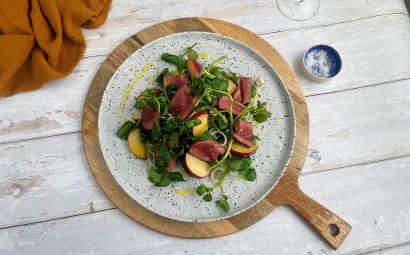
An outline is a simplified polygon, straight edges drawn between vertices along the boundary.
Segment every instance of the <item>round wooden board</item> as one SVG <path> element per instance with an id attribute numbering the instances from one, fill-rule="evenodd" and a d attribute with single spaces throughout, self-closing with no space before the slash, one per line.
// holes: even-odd
<path id="1" fill-rule="evenodd" d="M 91 170 L 102 190 L 118 208 L 134 220 L 154 230 L 173 236 L 188 238 L 208 238 L 222 236 L 237 232 L 257 222 L 263 218 L 279 205 L 290 205 L 324 237 L 332 247 L 337 248 L 342 242 L 350 230 L 350 226 L 339 217 L 317 203 L 300 191 L 297 181 L 299 174 L 304 162 L 307 150 L 309 130 L 309 121 L 307 108 L 303 92 L 294 73 L 280 54 L 268 43 L 252 32 L 236 25 L 224 21 L 207 18 L 182 18 L 157 24 L 143 30 L 126 40 L 113 51 L 102 64 L 91 85 L 84 105 L 83 122 L 83 140 L 86 156 Z M 225 35 L 240 41 L 255 50 L 271 64 L 282 79 L 290 94 L 296 114 L 296 136 L 294 150 L 288 167 L 278 183 L 266 197 L 250 209 L 240 214 L 230 218 L 218 221 L 202 223 L 193 223 L 176 221 L 157 215 L 138 204 L 118 185 L 107 167 L 100 148 L 98 130 L 98 114 L 103 93 L 110 79 L 125 59 L 142 46 L 156 39 L 170 34 L 190 31 L 199 31 L 210 32 Z M 338 231 L 337 235 L 328 231 L 330 225 Z"/>

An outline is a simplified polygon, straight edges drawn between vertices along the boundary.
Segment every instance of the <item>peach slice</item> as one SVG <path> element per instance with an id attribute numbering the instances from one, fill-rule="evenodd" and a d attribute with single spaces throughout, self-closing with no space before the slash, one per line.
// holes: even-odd
<path id="1" fill-rule="evenodd" d="M 184 157 L 183 164 L 184 168 L 188 174 L 189 174 L 194 177 L 201 178 L 203 178 L 209 176 L 211 172 L 212 171 L 208 170 L 210 166 L 207 162 L 201 160 L 189 153 L 186 153 Z"/>
<path id="2" fill-rule="evenodd" d="M 196 138 L 200 138 L 208 129 L 208 114 L 204 112 L 204 113 L 196 115 L 196 113 L 194 116 L 201 121 L 201 124 L 197 126 L 193 127 L 193 134 Z"/>
<path id="3" fill-rule="evenodd" d="M 141 159 L 147 159 L 147 150 L 145 144 L 141 142 L 140 133 L 139 129 L 135 129 L 131 131 L 128 136 L 128 145 L 132 153 L 137 157 Z"/>
<path id="4" fill-rule="evenodd" d="M 237 143 L 233 143 L 230 151 L 232 155 L 240 157 L 246 157 L 255 153 L 259 146 L 255 144 L 254 144 L 250 147 Z"/>
<path id="5" fill-rule="evenodd" d="M 196 78 L 200 76 L 202 68 L 201 67 L 200 63 L 197 61 L 192 59 L 188 59 L 186 62 L 188 71 L 190 75 L 192 78 Z"/>
<path id="6" fill-rule="evenodd" d="M 236 90 L 236 85 L 230 80 L 228 80 L 228 83 L 227 92 L 232 95 Z"/>

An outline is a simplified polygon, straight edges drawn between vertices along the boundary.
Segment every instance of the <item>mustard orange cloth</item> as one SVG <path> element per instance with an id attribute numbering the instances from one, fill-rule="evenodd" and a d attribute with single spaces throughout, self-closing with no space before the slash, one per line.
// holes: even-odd
<path id="1" fill-rule="evenodd" d="M 86 44 L 80 28 L 95 28 L 102 24 L 106 19 L 112 0 L 0 0 L 0 97 L 9 96 L 21 92 L 34 90 L 40 88 L 45 83 L 68 75 L 78 63 L 84 52 Z"/>

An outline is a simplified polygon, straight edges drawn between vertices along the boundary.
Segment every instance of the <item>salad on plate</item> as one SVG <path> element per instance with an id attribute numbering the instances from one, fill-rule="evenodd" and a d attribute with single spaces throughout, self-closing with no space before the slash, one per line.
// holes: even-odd
<path id="1" fill-rule="evenodd" d="M 258 94 L 257 87 L 264 83 L 263 79 L 253 79 L 225 69 L 218 65 L 228 57 L 224 56 L 217 59 L 207 66 L 201 64 L 193 45 L 177 55 L 166 53 L 161 54 L 161 60 L 176 66 L 174 70 L 167 68 L 163 69 L 155 79 L 156 87 L 147 89 L 140 94 L 135 100 L 135 113 L 132 117 L 133 121 L 125 121 L 116 134 L 119 139 L 127 140 L 130 151 L 138 158 L 142 160 L 149 159 L 152 163 L 147 172 L 147 179 L 156 187 L 165 187 L 174 182 L 180 182 L 185 180 L 181 170 L 176 167 L 178 162 L 181 162 L 186 173 L 195 178 L 209 178 L 214 182 L 213 186 L 200 185 L 196 187 L 196 193 L 206 202 L 216 201 L 216 205 L 226 212 L 229 211 L 229 199 L 224 193 L 223 182 L 227 175 L 235 175 L 246 181 L 255 181 L 258 172 L 252 167 L 251 155 L 257 152 L 259 139 L 255 134 L 256 126 L 267 120 L 271 115 L 266 109 L 265 104 L 258 100 Z M 220 189 L 220 195 L 217 200 L 213 198 L 215 189 Z"/>

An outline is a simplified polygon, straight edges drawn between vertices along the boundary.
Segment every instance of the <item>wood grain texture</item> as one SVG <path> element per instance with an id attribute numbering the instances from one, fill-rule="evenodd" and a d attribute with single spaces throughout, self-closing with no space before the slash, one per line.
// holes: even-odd
<path id="1" fill-rule="evenodd" d="M 394 247 L 410 242 L 410 210 L 407 202 L 410 194 L 410 173 L 409 169 L 410 157 L 407 157 L 317 173 L 319 172 L 300 176 L 300 185 L 305 192 L 323 202 L 329 207 L 343 215 L 353 226 L 351 233 L 339 249 L 335 251 L 323 244 L 319 237 L 309 230 L 306 224 L 287 207 L 279 207 L 258 223 L 238 233 L 223 237 L 203 240 L 195 240 L 175 238 L 151 231 L 134 222 L 117 209 L 55 220 L 0 230 L 0 254 L 5 255 L 17 254 L 21 255 L 64 254 L 157 254 L 192 255 L 218 254 L 222 255 L 241 254 L 251 255 L 258 254 L 342 254 L 346 255 L 365 254 L 375 251 L 375 254 L 385 254 L 381 249 L 391 248 L 391 252 L 386 254 L 408 254 L 409 247 L 402 249 L 403 253 L 396 252 Z"/>
<path id="2" fill-rule="evenodd" d="M 410 51 L 410 24 L 408 16 L 402 15 L 389 15 L 343 23 L 335 25 L 263 35 L 263 38 L 276 48 L 283 55 L 294 71 L 301 84 L 306 95 L 309 96 L 356 88 L 410 78 L 410 58 L 405 57 Z M 21 140 L 79 131 L 81 127 L 82 106 L 88 89 L 94 75 L 107 55 L 84 58 L 74 72 L 68 78 L 54 82 L 40 90 L 30 93 L 19 94 L 13 97 L 0 100 L 0 143 L 4 143 Z M 327 84 L 317 84 L 307 79 L 300 68 L 300 58 L 306 48 L 316 43 L 326 43 L 330 42 L 342 52 L 344 63 L 343 69 L 338 78 Z M 88 48 L 98 45 L 102 47 L 101 52 L 106 53 L 108 49 L 112 49 L 116 40 L 105 40 L 97 41 Z M 397 45 L 397 47 L 388 47 L 388 45 Z M 111 33 L 116 34 L 119 28 Z M 127 23 L 123 26 L 133 26 Z M 111 34 L 105 36 L 111 38 Z"/>
<path id="3" fill-rule="evenodd" d="M 265 0 L 209 1 L 187 0 L 147 1 L 116 0 L 105 25 L 95 30 L 83 30 L 87 41 L 86 56 L 70 77 L 54 82 L 38 91 L 0 100 L 0 228 L 25 224 L 29 225 L 0 230 L 0 254 L 159 254 L 166 250 L 168 254 L 363 254 L 408 254 L 410 239 L 408 196 L 410 195 L 408 170 L 410 162 L 407 158 L 382 161 L 387 158 L 395 158 L 410 154 L 410 132 L 409 77 L 409 59 L 410 22 L 402 0 L 348 0 L 344 1 L 322 0 L 320 10 L 315 18 L 302 22 L 294 22 L 286 19 L 277 12 L 274 1 Z M 153 232 L 133 222 L 117 210 L 99 211 L 114 208 L 109 200 L 101 193 L 88 168 L 81 148 L 81 138 L 79 133 L 60 135 L 79 131 L 81 127 L 82 106 L 91 80 L 107 55 L 120 43 L 138 31 L 159 21 L 188 15 L 216 17 L 238 24 L 258 33 L 282 54 L 294 70 L 308 98 L 310 118 L 310 139 L 308 155 L 300 180 L 302 190 L 345 218 L 352 224 L 353 230 L 340 248 L 335 253 L 322 244 L 322 240 L 309 232 L 304 223 L 285 207 L 278 208 L 260 222 L 239 233 L 220 238 L 196 241 L 169 237 Z M 318 85 L 307 80 L 299 68 L 299 55 L 311 44 L 329 42 L 343 52 L 344 68 L 338 79 L 328 84 Z M 351 91 L 334 93 L 346 89 Z M 362 164 L 376 161 L 384 162 Z M 348 168 L 342 167 L 359 164 Z"/>
<path id="4" fill-rule="evenodd" d="M 307 98 L 310 120 L 310 134 L 308 155 L 301 174 L 337 171 L 342 167 L 410 155 L 410 144 L 402 141 L 410 141 L 410 96 L 409 92 L 410 80 L 394 83 Z M 100 191 L 88 167 L 82 147 L 81 134 L 76 133 L 18 142 L 0 146 L 0 202 L 2 209 L 0 220 L 0 228 L 4 228 L 41 221 L 104 210 L 113 208 L 112 204 Z M 344 211 L 330 203 L 319 194 L 313 194 L 315 199 L 319 199 L 336 212 L 345 215 Z M 322 186 L 327 185 L 330 180 L 324 179 L 313 185 Z M 34 187 L 29 183 L 37 183 Z M 51 202 L 57 206 L 49 206 Z"/>
<path id="5" fill-rule="evenodd" d="M 297 180 L 305 159 L 308 141 L 308 116 L 306 103 L 302 91 L 295 76 L 281 55 L 268 43 L 253 33 L 241 27 L 223 21 L 206 18 L 184 18 L 161 23 L 145 29 L 128 39 L 113 51 L 98 71 L 89 91 L 84 107 L 83 122 L 83 138 L 86 155 L 91 169 L 101 188 L 117 207 L 133 219 L 157 231 L 175 236 L 190 238 L 201 238 L 221 236 L 233 233 L 243 229 L 255 223 L 267 215 L 277 206 L 287 204 L 296 209 L 328 242 L 335 249 L 339 247 L 351 229 L 350 225 L 337 216 L 302 193 L 298 187 Z M 203 223 L 191 223 L 174 221 L 152 213 L 133 201 L 121 188 L 115 181 L 105 163 L 98 141 L 98 125 L 97 120 L 101 98 L 104 90 L 113 74 L 123 61 L 138 48 L 156 39 L 170 34 L 189 31 L 200 31 L 213 32 L 234 38 L 249 46 L 265 58 L 275 69 L 284 82 L 289 91 L 295 111 L 296 119 L 296 134 L 294 150 L 288 167 L 278 183 L 267 197 L 250 209 L 238 215 L 225 220 Z M 331 224 L 339 230 L 335 235 L 330 235 L 328 228 Z"/>
<path id="6" fill-rule="evenodd" d="M 407 15 L 406 9 L 402 0 L 374 0 L 370 1 L 364 0 L 347 0 L 343 1 L 321 0 L 319 11 L 314 18 L 302 22 L 289 20 L 279 12 L 275 0 L 237 0 L 233 1 L 227 0 L 210 0 L 205 2 L 198 0 L 174 0 L 162 1 L 160 5 L 154 0 L 139 1 L 117 0 L 111 9 L 106 23 L 95 30 L 83 30 L 88 45 L 85 55 L 90 56 L 106 55 L 113 51 L 116 46 L 137 32 L 160 21 L 184 17 L 200 16 L 220 19 L 240 25 L 258 34 L 265 34 L 298 29 L 302 31 L 309 27 L 324 26 L 388 14 L 399 13 Z"/>

